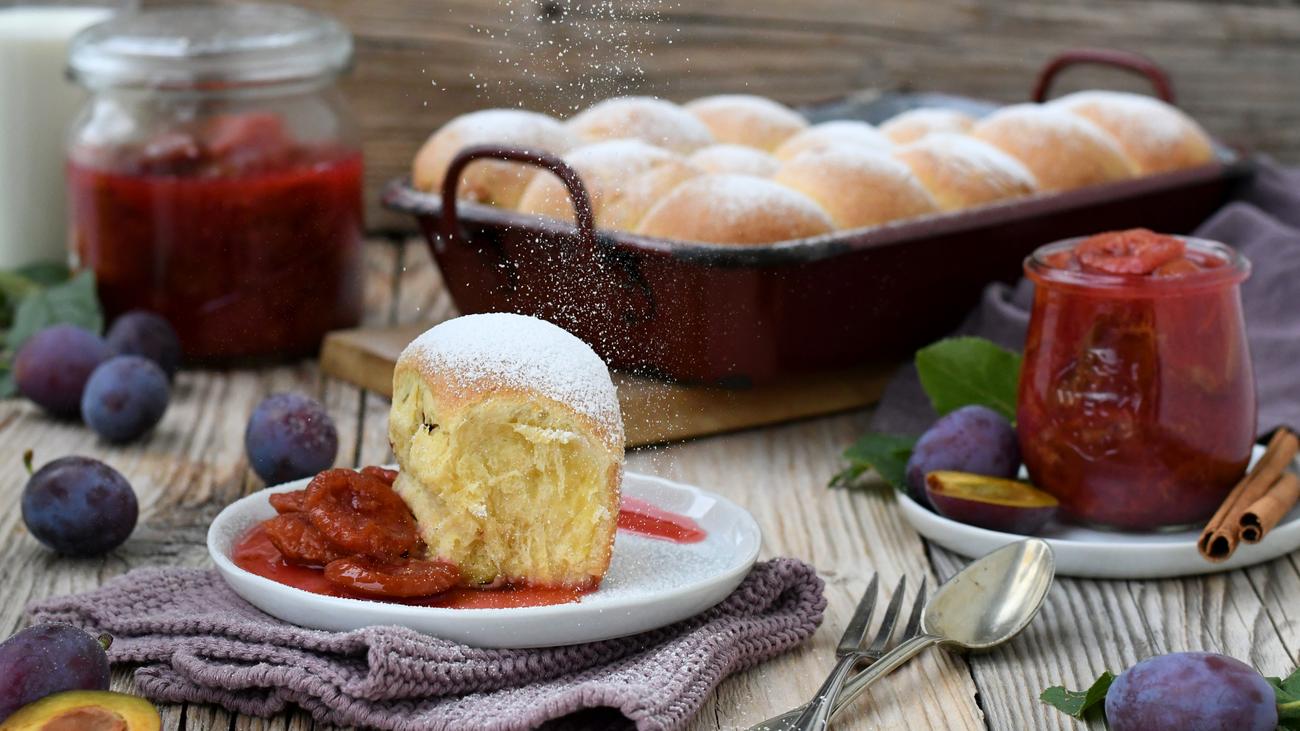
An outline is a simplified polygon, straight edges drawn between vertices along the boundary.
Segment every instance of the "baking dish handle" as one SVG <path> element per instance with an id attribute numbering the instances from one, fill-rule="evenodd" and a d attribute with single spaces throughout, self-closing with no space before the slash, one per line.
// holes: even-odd
<path id="1" fill-rule="evenodd" d="M 561 159 L 546 152 L 492 145 L 475 145 L 463 149 L 453 158 L 446 171 L 442 188 L 442 214 L 440 218 L 442 236 L 451 241 L 461 232 L 457 209 L 457 188 L 464 169 L 476 160 L 485 158 L 525 163 L 545 169 L 559 177 L 565 185 L 574 204 L 577 233 L 580 244 L 594 252 L 596 245 L 594 218 L 589 196 L 577 172 Z"/>
<path id="2" fill-rule="evenodd" d="M 446 171 L 442 188 L 442 214 L 440 218 L 441 236 L 450 243 L 461 233 L 457 210 L 457 187 L 464 169 L 477 159 L 493 159 L 517 162 L 539 167 L 559 177 L 566 187 L 575 210 L 575 223 L 579 247 L 596 267 L 612 270 L 622 275 L 619 285 L 624 292 L 622 320 L 629 325 L 645 322 L 653 317 L 655 308 L 653 294 L 637 269 L 636 265 L 611 247 L 599 248 L 590 197 L 578 173 L 560 158 L 547 152 L 494 145 L 475 145 L 463 149 L 453 158 Z"/>
<path id="3" fill-rule="evenodd" d="M 1146 78 L 1150 81 L 1157 96 L 1169 104 L 1175 104 L 1175 97 L 1171 81 L 1166 72 L 1150 58 L 1137 53 L 1115 49 L 1093 48 L 1079 48 L 1063 51 L 1048 62 L 1040 72 L 1031 96 L 1032 100 L 1040 103 L 1047 100 L 1053 80 L 1062 71 L 1072 66 L 1083 65 L 1098 65 L 1111 67 L 1130 72 Z"/>

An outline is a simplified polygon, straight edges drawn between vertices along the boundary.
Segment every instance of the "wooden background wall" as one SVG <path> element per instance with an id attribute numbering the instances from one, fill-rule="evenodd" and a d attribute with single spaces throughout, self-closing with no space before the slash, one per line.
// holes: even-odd
<path id="1" fill-rule="evenodd" d="M 1025 100 L 1035 71 L 1056 51 L 1070 46 L 1099 45 L 1142 51 L 1169 69 L 1182 105 L 1221 138 L 1300 163 L 1300 3 L 1259 0 L 1027 0 L 980 2 L 973 0 L 295 0 L 341 18 L 357 36 L 357 64 L 345 86 L 363 125 L 367 147 L 372 228 L 406 227 L 409 223 L 372 205 L 382 181 L 403 173 L 416 148 L 435 127 L 456 114 L 485 107 L 518 105 L 562 115 L 593 100 L 620 93 L 650 93 L 681 101 L 714 92 L 747 90 L 791 103 L 824 99 L 862 88 L 897 88 L 954 92 L 1009 102 Z M 1063 79 L 1062 89 L 1096 86 L 1141 90 L 1142 84 L 1116 73 L 1077 71 Z"/>

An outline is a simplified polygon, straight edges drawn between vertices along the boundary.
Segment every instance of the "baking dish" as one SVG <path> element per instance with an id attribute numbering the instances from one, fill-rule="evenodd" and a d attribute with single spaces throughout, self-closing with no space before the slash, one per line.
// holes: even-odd
<path id="1" fill-rule="evenodd" d="M 1043 243 L 1104 230 L 1142 226 L 1173 233 L 1188 232 L 1225 201 L 1233 186 L 1251 173 L 1249 161 L 1221 144 L 1215 162 L 1199 167 L 950 213 L 764 246 L 744 246 L 673 242 L 616 231 L 595 230 L 587 194 L 577 174 L 554 154 L 492 146 L 467 147 L 453 160 L 440 196 L 415 190 L 407 181 L 395 181 L 385 190 L 384 205 L 416 216 L 459 312 L 514 311 L 554 321 L 590 343 L 613 367 L 668 380 L 739 387 L 762 384 L 812 372 L 846 369 L 899 358 L 957 326 L 987 283 L 1018 279 L 1023 258 Z M 464 167 L 478 158 L 510 159 L 535 165 L 561 177 L 575 203 L 576 225 L 456 200 L 456 184 Z M 1078 63 L 1106 64 L 1145 75 L 1165 101 L 1174 101 L 1167 75 L 1148 60 L 1122 52 L 1083 48 L 1056 56 L 1041 72 L 1032 97 L 1045 100 L 1056 73 Z M 880 101 L 832 103 L 808 111 L 812 120 L 852 117 L 876 121 L 910 106 L 948 104 L 979 114 L 996 106 L 959 97 L 896 94 L 882 110 Z"/>

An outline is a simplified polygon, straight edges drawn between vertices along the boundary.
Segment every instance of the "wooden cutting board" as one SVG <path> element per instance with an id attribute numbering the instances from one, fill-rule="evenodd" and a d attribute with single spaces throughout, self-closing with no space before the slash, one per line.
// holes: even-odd
<path id="1" fill-rule="evenodd" d="M 614 378 L 622 408 L 629 447 L 680 440 L 864 407 L 877 401 L 897 364 L 884 364 L 846 371 L 821 374 L 758 387 L 739 389 L 672 384 L 616 372 Z M 321 355 L 321 366 L 324 373 L 391 398 L 393 368 L 401 350 L 430 324 L 384 328 L 367 328 L 337 331 L 326 336 Z"/>

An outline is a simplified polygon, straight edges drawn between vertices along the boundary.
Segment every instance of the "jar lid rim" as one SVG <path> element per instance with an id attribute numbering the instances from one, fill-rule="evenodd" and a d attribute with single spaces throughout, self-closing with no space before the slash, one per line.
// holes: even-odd
<path id="1" fill-rule="evenodd" d="M 71 41 L 68 60 L 70 76 L 89 87 L 123 87 L 192 88 L 267 84 L 296 81 L 336 74 L 346 69 L 352 59 L 352 35 L 337 21 L 327 15 L 291 5 L 246 3 L 237 5 L 177 6 L 124 13 L 83 30 Z"/>

